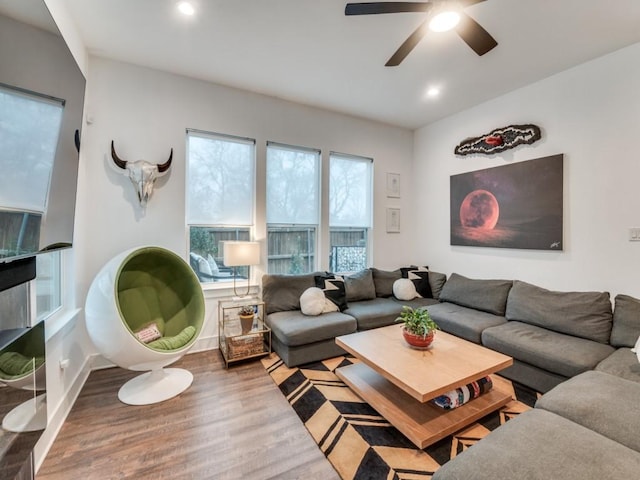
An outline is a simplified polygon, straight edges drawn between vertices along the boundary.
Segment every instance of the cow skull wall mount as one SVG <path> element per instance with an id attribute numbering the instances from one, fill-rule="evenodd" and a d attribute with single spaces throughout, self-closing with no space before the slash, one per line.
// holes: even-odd
<path id="1" fill-rule="evenodd" d="M 114 142 L 112 139 L 111 146 L 111 155 L 115 165 L 124 171 L 123 173 L 127 175 L 131 181 L 136 191 L 141 207 L 145 207 L 153 192 L 154 185 L 157 179 L 167 173 L 172 163 L 173 149 L 171 149 L 170 155 L 167 161 L 161 164 L 154 164 L 141 159 L 133 162 L 120 159 L 117 154 L 114 147 Z"/>

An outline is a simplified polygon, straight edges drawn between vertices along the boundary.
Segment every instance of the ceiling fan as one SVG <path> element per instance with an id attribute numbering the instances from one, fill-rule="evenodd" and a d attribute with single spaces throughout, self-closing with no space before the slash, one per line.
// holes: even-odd
<path id="1" fill-rule="evenodd" d="M 426 34 L 429 29 L 436 31 L 442 31 L 454 29 L 464 42 L 480 56 L 492 50 L 497 44 L 496 40 L 479 24 L 462 10 L 469 6 L 486 0 L 432 0 L 421 2 L 382 2 L 348 3 L 345 8 L 345 16 L 413 12 L 421 12 L 427 14 L 425 19 L 419 26 L 404 42 L 387 62 L 385 66 L 398 66 Z M 440 26 L 437 22 L 443 22 Z"/>

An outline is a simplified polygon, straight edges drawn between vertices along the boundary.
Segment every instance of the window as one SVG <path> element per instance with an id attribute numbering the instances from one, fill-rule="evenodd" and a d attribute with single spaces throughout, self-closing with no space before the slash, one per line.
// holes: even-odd
<path id="1" fill-rule="evenodd" d="M 233 271 L 223 265 L 220 242 L 230 240 L 250 240 L 254 214 L 255 182 L 255 140 L 189 130 L 187 134 L 187 220 L 189 231 L 189 250 L 190 264 L 202 282 L 224 282 L 233 280 Z M 247 274 L 238 268 L 238 276 Z"/>
<path id="2" fill-rule="evenodd" d="M 267 146 L 266 181 L 266 203 L 268 254 L 268 273 L 307 273 L 314 270 L 316 262 L 317 234 L 319 219 L 319 181 L 320 151 L 299 147 L 295 147 L 269 142 Z"/>
<path id="3" fill-rule="evenodd" d="M 369 237 L 372 221 L 372 160 L 367 158 L 331 153 L 330 158 L 329 211 L 330 237 L 330 245 L 329 260 L 330 270 L 334 272 L 352 272 L 364 269 L 368 266 L 369 250 Z"/>
<path id="4" fill-rule="evenodd" d="M 36 267 L 37 275 L 35 281 L 36 303 L 36 321 L 42 320 L 48 317 L 62 306 L 62 298 L 61 285 L 62 281 L 61 260 L 61 251 L 53 251 L 55 252 L 43 253 L 36 256 Z"/>

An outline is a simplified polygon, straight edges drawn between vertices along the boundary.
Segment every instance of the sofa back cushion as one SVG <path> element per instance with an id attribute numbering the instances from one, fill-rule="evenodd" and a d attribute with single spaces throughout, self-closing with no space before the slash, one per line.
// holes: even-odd
<path id="1" fill-rule="evenodd" d="M 513 282 L 510 280 L 505 280 L 471 279 L 455 273 L 452 273 L 448 280 L 445 282 L 438 299 L 442 302 L 448 302 L 501 316 L 504 316 L 506 307 L 507 299 Z"/>
<path id="2" fill-rule="evenodd" d="M 376 298 L 376 292 L 371 269 L 365 269 L 355 273 L 344 277 L 346 292 L 346 301 L 350 302 L 366 300 L 371 300 Z"/>
<path id="3" fill-rule="evenodd" d="M 610 340 L 610 344 L 615 347 L 634 347 L 636 342 L 640 336 L 640 300 L 627 295 L 620 294 L 615 297 L 615 306 L 613 316 L 613 325 Z"/>
<path id="4" fill-rule="evenodd" d="M 506 318 L 511 321 L 518 321 L 534 325 L 558 332 L 607 344 L 611 333 L 613 317 L 609 292 L 564 292 L 552 291 L 521 281 L 515 281 L 508 298 L 506 313 Z"/>
<path id="5" fill-rule="evenodd" d="M 324 272 L 314 272 L 314 273 L 298 275 L 287 275 L 265 274 L 262 278 L 262 298 L 265 303 L 265 309 L 267 314 L 283 311 L 300 310 L 300 297 L 307 288 L 316 287 L 315 276 L 324 274 Z"/>

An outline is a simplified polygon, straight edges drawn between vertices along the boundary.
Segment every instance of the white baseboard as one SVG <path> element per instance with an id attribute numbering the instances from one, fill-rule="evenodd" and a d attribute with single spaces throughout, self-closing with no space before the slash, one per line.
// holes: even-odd
<path id="1" fill-rule="evenodd" d="M 55 406 L 53 413 L 49 413 L 47 426 L 36 444 L 34 448 L 34 457 L 35 471 L 38 471 L 64 423 L 84 385 L 92 369 L 92 356 L 86 358 L 76 377 L 60 403 Z"/>

